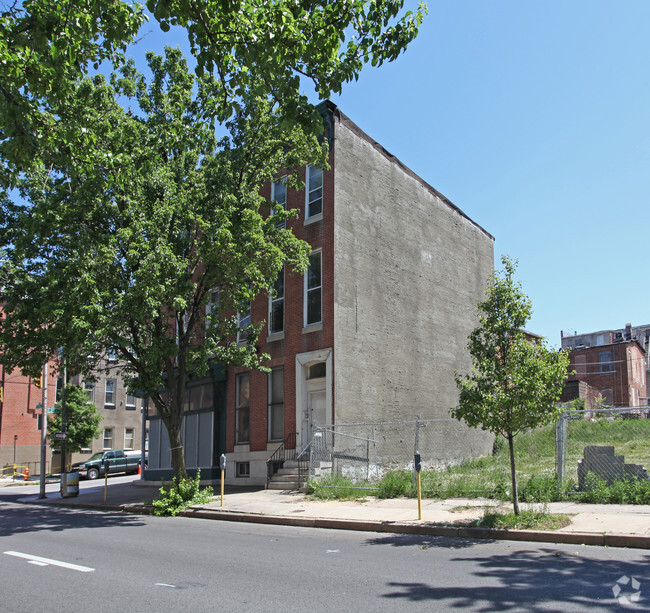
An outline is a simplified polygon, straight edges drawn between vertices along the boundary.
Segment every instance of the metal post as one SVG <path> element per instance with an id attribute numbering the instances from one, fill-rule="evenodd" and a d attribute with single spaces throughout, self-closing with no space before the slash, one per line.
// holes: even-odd
<path id="1" fill-rule="evenodd" d="M 16 463 L 16 444 L 18 437 L 18 435 L 14 435 L 13 452 L 13 457 L 14 473 L 15 475 Z"/>
<path id="2" fill-rule="evenodd" d="M 65 364 L 65 360 L 64 358 L 63 381 L 61 404 L 61 432 L 65 434 L 66 432 L 66 397 L 67 375 L 67 368 Z M 64 438 L 61 445 L 62 463 L 62 472 L 67 472 L 66 467 L 66 439 Z"/>
<path id="3" fill-rule="evenodd" d="M 42 387 L 41 427 L 41 440 L 40 459 L 41 463 L 40 472 L 40 476 L 39 499 L 46 498 L 45 490 L 46 472 L 46 447 L 47 425 L 47 412 L 48 368 L 47 362 L 43 365 Z"/>

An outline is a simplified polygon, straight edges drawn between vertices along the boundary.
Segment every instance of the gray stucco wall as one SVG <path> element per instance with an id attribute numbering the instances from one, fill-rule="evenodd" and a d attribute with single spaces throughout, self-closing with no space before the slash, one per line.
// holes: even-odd
<path id="1" fill-rule="evenodd" d="M 405 168 L 344 118 L 335 123 L 335 223 L 334 250 L 335 303 L 334 308 L 335 330 L 334 354 L 336 422 L 341 423 L 414 419 L 418 413 L 424 419 L 447 418 L 449 408 L 456 405 L 457 397 L 454 372 L 468 372 L 471 364 L 466 348 L 468 335 L 477 323 L 477 302 L 483 298 L 487 279 L 493 268 L 493 238 Z M 481 432 L 470 431 L 467 436 L 492 441 Z"/>

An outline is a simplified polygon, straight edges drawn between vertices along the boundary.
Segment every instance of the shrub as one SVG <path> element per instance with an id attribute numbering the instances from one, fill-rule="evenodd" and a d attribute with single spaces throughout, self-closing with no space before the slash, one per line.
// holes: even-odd
<path id="1" fill-rule="evenodd" d="M 160 516 L 175 516 L 182 510 L 190 506 L 198 504 L 204 504 L 210 501 L 213 496 L 213 491 L 211 487 L 207 487 L 202 490 L 200 488 L 200 469 L 194 478 L 188 478 L 180 480 L 174 478 L 168 490 L 161 484 L 159 499 L 152 502 L 154 514 Z"/>
<path id="2" fill-rule="evenodd" d="M 526 502 L 537 502 L 541 503 L 552 502 L 556 502 L 562 500 L 566 500 L 569 484 L 566 480 L 561 487 L 558 487 L 557 477 L 553 476 L 537 476 L 533 475 L 527 481 L 522 484 L 519 494 L 520 500 Z"/>
<path id="3" fill-rule="evenodd" d="M 385 499 L 394 498 L 405 496 L 414 491 L 413 476 L 410 471 L 402 470 L 404 471 L 391 471 L 385 474 L 379 483 L 377 489 L 376 497 Z"/>
<path id="4" fill-rule="evenodd" d="M 306 488 L 307 493 L 317 499 L 322 500 L 353 500 L 362 498 L 366 495 L 370 485 L 366 483 L 358 484 L 354 483 L 351 479 L 338 475 L 332 475 L 321 479 L 315 480 L 311 480 L 307 483 Z"/>

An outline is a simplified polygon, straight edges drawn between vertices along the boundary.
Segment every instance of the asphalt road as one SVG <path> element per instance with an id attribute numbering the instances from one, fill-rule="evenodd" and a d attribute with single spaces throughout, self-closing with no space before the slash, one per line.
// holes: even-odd
<path id="1" fill-rule="evenodd" d="M 15 504 L 0 496 L 0 611 L 134 612 L 199 611 L 328 611 L 603 611 L 650 610 L 650 553 L 637 550 L 465 540 L 242 524 L 185 518 L 161 518 L 69 508 Z M 614 598 L 613 588 L 618 585 L 620 601 Z"/>

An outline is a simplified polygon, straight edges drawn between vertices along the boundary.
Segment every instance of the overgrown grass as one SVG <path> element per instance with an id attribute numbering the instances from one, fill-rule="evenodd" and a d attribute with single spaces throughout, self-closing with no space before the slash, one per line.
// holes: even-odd
<path id="1" fill-rule="evenodd" d="M 570 519 L 568 515 L 564 514 L 552 514 L 545 510 L 522 510 L 518 516 L 513 513 L 486 512 L 483 517 L 474 524 L 476 527 L 489 528 L 531 530 L 557 530 L 570 524 Z"/>
<path id="2" fill-rule="evenodd" d="M 555 425 L 550 425 L 518 435 L 515 440 L 516 467 L 520 502 L 544 503 L 566 500 L 577 490 L 577 463 L 582 459 L 586 445 L 614 445 L 617 455 L 623 454 L 627 463 L 643 464 L 650 469 L 650 419 L 605 418 L 591 421 L 580 420 L 570 421 L 568 425 L 566 468 L 567 477 L 559 488 L 555 473 Z M 422 496 L 428 498 L 485 497 L 507 501 L 511 499 L 511 486 L 509 452 L 506 441 L 498 436 L 494 444 L 493 455 L 464 461 L 439 470 L 431 469 L 421 471 Z M 371 494 L 380 498 L 413 497 L 417 494 L 413 475 L 409 470 L 387 472 L 381 480 L 370 482 L 354 482 L 350 479 L 337 476 L 313 483 L 314 496 L 323 499 L 352 499 Z M 592 480 L 588 487 L 576 496 L 583 502 L 650 504 L 650 481 L 617 482 L 611 485 Z"/>

